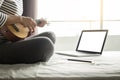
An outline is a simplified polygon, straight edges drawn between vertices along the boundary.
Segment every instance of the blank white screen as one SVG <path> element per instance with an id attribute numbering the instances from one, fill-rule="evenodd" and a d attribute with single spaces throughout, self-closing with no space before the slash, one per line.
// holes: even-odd
<path id="1" fill-rule="evenodd" d="M 78 46 L 78 50 L 90 51 L 97 52 L 101 52 L 101 51 L 103 44 L 105 38 L 106 32 L 83 32 L 80 42 Z"/>

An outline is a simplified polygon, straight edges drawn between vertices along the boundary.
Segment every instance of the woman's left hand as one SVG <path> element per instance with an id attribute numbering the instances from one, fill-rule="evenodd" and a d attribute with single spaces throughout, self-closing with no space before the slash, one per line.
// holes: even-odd
<path id="1" fill-rule="evenodd" d="M 47 23 L 48 22 L 44 19 L 42 18 L 38 20 L 39 22 L 38 21 L 37 26 L 42 27 L 44 27 Z"/>

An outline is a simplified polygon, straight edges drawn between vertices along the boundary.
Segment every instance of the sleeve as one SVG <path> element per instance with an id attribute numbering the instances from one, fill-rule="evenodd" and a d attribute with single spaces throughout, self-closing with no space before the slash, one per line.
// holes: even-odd
<path id="1" fill-rule="evenodd" d="M 7 15 L 1 12 L 0 13 L 0 28 L 4 25 L 7 19 Z M 5 0 L 0 0 L 0 8 L 1 6 L 4 1 Z"/>

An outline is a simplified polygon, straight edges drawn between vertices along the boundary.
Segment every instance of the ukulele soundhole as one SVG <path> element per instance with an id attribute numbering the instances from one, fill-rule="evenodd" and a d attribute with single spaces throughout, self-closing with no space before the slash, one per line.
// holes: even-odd
<path id="1" fill-rule="evenodd" d="M 17 24 L 13 24 L 12 27 L 16 30 L 14 31 L 19 32 L 19 30 L 16 25 Z"/>

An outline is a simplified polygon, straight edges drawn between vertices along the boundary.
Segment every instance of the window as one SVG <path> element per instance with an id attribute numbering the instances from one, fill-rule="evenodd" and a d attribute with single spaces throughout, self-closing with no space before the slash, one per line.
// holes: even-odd
<path id="1" fill-rule="evenodd" d="M 103 14 L 104 18 L 103 16 L 104 19 L 103 24 L 103 28 L 108 29 L 109 29 L 109 33 L 112 35 L 120 35 L 120 12 L 119 7 L 120 9 L 120 3 L 119 5 L 120 1 L 120 0 L 102 0 L 104 1 L 103 4 L 104 4 L 103 7 Z"/>
<path id="2" fill-rule="evenodd" d="M 45 27 L 40 29 L 41 30 L 53 31 L 55 32 L 57 36 L 74 36 L 79 34 L 82 29 L 109 29 L 110 33 L 113 34 L 120 34 L 118 29 L 120 24 L 119 20 L 120 18 L 119 13 L 120 15 L 120 11 L 117 9 L 120 7 L 119 2 L 119 0 L 37 0 L 37 18 L 41 18 L 42 17 L 47 19 L 48 23 L 50 23 L 49 25 Z"/>

